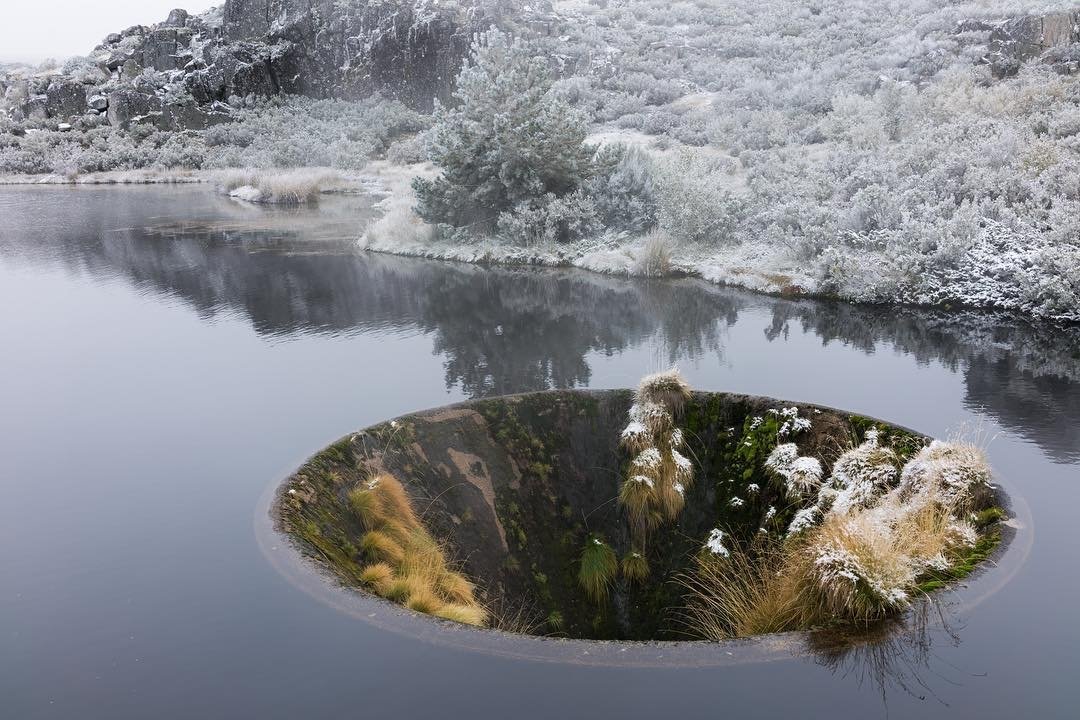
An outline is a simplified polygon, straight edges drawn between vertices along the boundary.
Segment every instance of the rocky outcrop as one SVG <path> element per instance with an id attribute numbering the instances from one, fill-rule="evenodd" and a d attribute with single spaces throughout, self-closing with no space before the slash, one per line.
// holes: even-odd
<path id="1" fill-rule="evenodd" d="M 481 0 L 350 0 L 227 0 L 222 7 L 195 18 L 180 10 L 173 11 L 164 23 L 151 28 L 137 26 L 110 36 L 92 55 L 113 72 L 122 68 L 129 74 L 137 67 L 172 74 L 171 81 L 181 83 L 197 103 L 226 101 L 230 98 L 290 93 L 319 98 L 357 99 L 379 92 L 420 110 L 430 110 L 435 98 L 446 100 L 475 33 L 501 21 L 499 3 L 486 4 Z"/>
<path id="2" fill-rule="evenodd" d="M 1080 10 L 1016 17 L 992 27 L 990 38 L 990 52 L 987 58 L 994 76 L 1000 78 L 1014 76 L 1025 62 L 1037 59 L 1050 65 L 1058 72 L 1070 74 L 1080 71 Z"/>
<path id="3" fill-rule="evenodd" d="M 227 106 L 249 105 L 255 98 L 284 94 L 355 100 L 379 93 L 421 111 L 430 111 L 436 99 L 447 101 L 475 34 L 492 26 L 520 21 L 511 3 L 498 0 L 225 0 L 225 4 L 196 17 L 181 9 L 173 10 L 164 22 L 150 27 L 137 25 L 107 36 L 92 52 L 79 82 L 60 72 L 45 82 L 33 79 L 17 99 L 6 97 L 17 91 L 1 88 L 13 118 L 54 126 L 61 122 L 76 124 L 103 116 L 109 124 L 125 128 L 136 122 L 149 122 L 164 129 L 197 130 L 229 119 Z"/>

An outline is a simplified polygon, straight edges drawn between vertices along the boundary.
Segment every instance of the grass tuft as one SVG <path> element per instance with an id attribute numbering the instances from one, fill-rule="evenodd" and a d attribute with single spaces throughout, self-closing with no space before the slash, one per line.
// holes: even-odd
<path id="1" fill-rule="evenodd" d="M 623 576 L 632 582 L 642 582 L 648 577 L 650 570 L 648 562 L 644 555 L 636 551 L 632 551 L 622 559 L 622 570 Z"/>
<path id="2" fill-rule="evenodd" d="M 616 575 L 619 565 L 614 550 L 609 546 L 598 536 L 592 535 L 587 541 L 581 555 L 578 579 L 580 585 L 590 599 L 599 604 L 606 600 L 609 592 L 610 586 Z"/>
<path id="3" fill-rule="evenodd" d="M 450 603 L 442 606 L 431 613 L 436 616 L 444 619 L 450 620 L 464 624 L 478 626 L 484 626 L 487 621 L 487 614 L 483 609 L 475 605 L 459 604 L 454 604 Z"/>
<path id="4" fill-rule="evenodd" d="M 370 586 L 377 593 L 381 595 L 385 595 L 394 579 L 394 572 L 391 566 L 385 563 L 377 563 L 363 568 L 360 574 L 361 581 Z"/>
<path id="5" fill-rule="evenodd" d="M 360 549 L 373 563 L 360 571 L 360 580 L 381 596 L 420 612 L 437 615 L 445 607 L 457 608 L 448 612 L 446 618 L 467 617 L 472 621 L 468 624 L 484 624 L 488 614 L 477 600 L 473 583 L 450 567 L 445 550 L 420 522 L 401 483 L 391 476 L 384 474 L 364 482 L 347 493 L 349 507 L 366 530 L 360 541 Z"/>

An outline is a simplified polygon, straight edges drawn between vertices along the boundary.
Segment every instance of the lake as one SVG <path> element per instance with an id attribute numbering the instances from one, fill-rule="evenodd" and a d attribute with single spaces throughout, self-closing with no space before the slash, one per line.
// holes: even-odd
<path id="1" fill-rule="evenodd" d="M 488 268 L 362 253 L 353 241 L 372 207 L 363 197 L 328 197 L 318 209 L 284 210 L 244 206 L 199 187 L 66 188 L 0 188 L 0 714 L 9 718 L 374 717 L 872 717 L 1073 717 L 1080 695 L 1076 679 L 1080 596 L 1075 509 L 1080 508 L 1080 331 L 983 313 L 878 308 L 760 296 L 691 280 L 647 281 L 560 270 Z M 879 417 L 932 435 L 979 434 L 1022 525 L 997 567 L 940 596 L 944 619 L 908 643 L 903 633 L 865 652 L 772 654 L 767 662 L 734 646 L 717 646 L 718 662 L 697 667 L 641 667 L 615 662 L 544 662 L 397 631 L 335 607 L 336 588 L 311 591 L 267 559 L 267 492 L 318 449 L 348 432 L 396 415 L 470 398 L 548 388 L 634 386 L 641 375 L 675 363 L 698 389 L 745 392 L 827 405 Z"/>

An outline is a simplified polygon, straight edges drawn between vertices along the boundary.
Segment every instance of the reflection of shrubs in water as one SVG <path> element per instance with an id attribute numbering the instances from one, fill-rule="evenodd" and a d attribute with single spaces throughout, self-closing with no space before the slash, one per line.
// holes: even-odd
<path id="1" fill-rule="evenodd" d="M 471 625 L 484 625 L 487 621 L 487 612 L 476 599 L 473 584 L 461 574 L 450 569 L 444 550 L 419 521 L 400 482 L 388 475 L 379 475 L 348 492 L 349 506 L 366 530 L 360 542 L 360 551 L 372 563 L 361 570 L 360 579 L 372 592 L 416 611 Z"/>
<path id="2" fill-rule="evenodd" d="M 954 645 L 960 642 L 952 630 L 939 604 L 925 597 L 913 606 L 911 612 L 854 628 L 838 628 L 810 633 L 806 639 L 807 648 L 815 657 L 818 664 L 843 677 L 855 676 L 860 684 L 867 682 L 876 688 L 885 703 L 889 688 L 897 688 L 908 694 L 921 699 L 932 692 L 922 674 L 930 669 L 933 636 L 930 629 L 931 619 L 935 614 L 949 640 Z"/>

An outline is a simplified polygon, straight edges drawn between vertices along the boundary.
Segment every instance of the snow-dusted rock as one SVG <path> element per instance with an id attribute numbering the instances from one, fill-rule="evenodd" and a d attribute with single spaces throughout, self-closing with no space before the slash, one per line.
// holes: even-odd
<path id="1" fill-rule="evenodd" d="M 258 203 L 267 201 L 267 199 L 261 190 L 253 186 L 247 185 L 236 188 L 229 193 L 229 197 L 248 202 Z"/>

